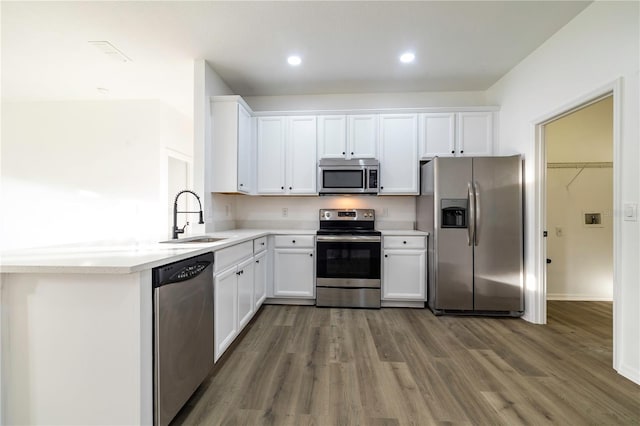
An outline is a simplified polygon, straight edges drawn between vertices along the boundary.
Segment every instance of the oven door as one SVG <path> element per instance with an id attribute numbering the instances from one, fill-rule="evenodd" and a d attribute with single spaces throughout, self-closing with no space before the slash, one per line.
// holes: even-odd
<path id="1" fill-rule="evenodd" d="M 317 235 L 317 276 L 316 285 L 322 287 L 380 288 L 381 252 L 381 241 L 380 236 L 359 236 Z"/>

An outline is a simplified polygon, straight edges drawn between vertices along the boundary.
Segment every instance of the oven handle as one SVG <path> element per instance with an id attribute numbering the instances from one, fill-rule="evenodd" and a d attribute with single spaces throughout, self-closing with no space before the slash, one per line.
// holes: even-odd
<path id="1" fill-rule="evenodd" d="M 380 242 L 382 237 L 378 236 L 337 236 L 319 235 L 315 238 L 317 242 L 376 242 Z"/>

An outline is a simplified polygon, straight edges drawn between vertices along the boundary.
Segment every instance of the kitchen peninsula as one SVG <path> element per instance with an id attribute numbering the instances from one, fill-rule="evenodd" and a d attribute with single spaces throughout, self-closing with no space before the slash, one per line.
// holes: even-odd
<path id="1" fill-rule="evenodd" d="M 2 355 L 2 419 L 7 424 L 32 424 L 49 423 L 72 424 L 152 424 L 153 420 L 153 329 L 152 268 L 208 252 L 221 253 L 228 249 L 267 239 L 271 253 L 274 238 L 287 235 L 314 238 L 316 229 L 259 230 L 255 229 L 242 229 L 206 234 L 222 240 L 209 243 L 147 243 L 75 245 L 10 252 L 2 255 L 0 284 Z M 427 236 L 423 231 L 382 231 L 394 235 Z M 223 265 L 224 258 L 216 257 L 216 263 Z M 274 298 L 274 303 L 284 303 L 288 301 Z M 306 302 L 292 297 L 291 303 Z M 308 299 L 306 304 L 314 304 L 314 299 Z M 239 334 L 237 328 L 230 341 Z"/>
<path id="2" fill-rule="evenodd" d="M 255 230 L 239 230 L 208 234 L 222 240 L 212 243 L 148 243 L 79 245 L 36 249 L 2 254 L 1 298 L 2 362 L 2 417 L 5 424 L 152 424 L 153 383 L 152 378 L 152 268 L 208 252 L 220 250 L 267 235 L 269 231 Z M 312 234 L 316 231 L 286 230 L 287 234 Z"/>

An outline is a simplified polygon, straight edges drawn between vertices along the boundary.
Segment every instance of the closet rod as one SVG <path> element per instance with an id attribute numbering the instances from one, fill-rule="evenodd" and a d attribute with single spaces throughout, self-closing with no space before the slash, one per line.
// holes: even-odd
<path id="1" fill-rule="evenodd" d="M 572 168 L 576 169 L 593 168 L 613 168 L 613 162 L 559 162 L 555 163 L 549 162 L 551 163 L 547 163 L 547 168 Z"/>

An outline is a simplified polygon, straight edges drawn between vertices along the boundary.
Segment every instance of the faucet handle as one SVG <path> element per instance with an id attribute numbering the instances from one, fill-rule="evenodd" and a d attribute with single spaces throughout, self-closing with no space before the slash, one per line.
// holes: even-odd
<path id="1" fill-rule="evenodd" d="M 185 229 L 189 224 L 188 220 L 182 228 L 180 228 L 176 226 L 175 233 L 177 234 L 181 234 L 185 232 Z"/>

